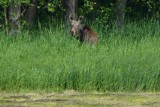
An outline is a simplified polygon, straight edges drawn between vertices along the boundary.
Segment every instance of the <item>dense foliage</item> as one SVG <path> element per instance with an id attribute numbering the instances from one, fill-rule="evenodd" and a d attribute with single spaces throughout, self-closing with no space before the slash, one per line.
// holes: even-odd
<path id="1" fill-rule="evenodd" d="M 78 14 L 83 15 L 84 15 L 90 19 L 91 20 L 95 20 L 100 23 L 106 23 L 112 21 L 114 21 L 115 17 L 114 13 L 115 11 L 115 5 L 116 1 L 110 0 L 78 0 Z M 160 17 L 160 1 L 158 0 L 127 0 L 125 12 L 126 12 L 126 16 L 130 19 L 143 19 L 147 17 L 150 18 L 154 18 L 159 19 Z M 64 0 L 38 0 L 38 12 L 37 16 L 39 16 L 39 19 L 43 21 L 44 19 L 44 17 L 42 16 L 54 17 L 62 18 L 62 20 L 64 16 L 63 15 L 65 10 L 64 5 Z M 0 20 L 2 23 L 0 24 L 4 25 L 6 20 L 5 15 L 6 13 L 5 8 L 8 8 L 10 4 L 11 4 L 15 1 L 15 3 L 21 3 L 21 5 L 23 16 L 25 16 L 25 13 L 24 15 L 23 10 L 27 10 L 27 8 L 31 5 L 31 0 L 0 0 Z"/>

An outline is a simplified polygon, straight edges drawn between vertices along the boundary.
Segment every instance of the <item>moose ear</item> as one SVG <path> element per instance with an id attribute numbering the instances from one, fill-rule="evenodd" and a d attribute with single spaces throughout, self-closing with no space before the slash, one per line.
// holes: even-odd
<path id="1" fill-rule="evenodd" d="M 69 20 L 70 22 L 73 21 L 73 18 L 70 14 L 69 16 Z"/>
<path id="2" fill-rule="evenodd" d="M 79 19 L 79 21 L 82 21 L 84 17 L 85 16 L 80 16 Z"/>

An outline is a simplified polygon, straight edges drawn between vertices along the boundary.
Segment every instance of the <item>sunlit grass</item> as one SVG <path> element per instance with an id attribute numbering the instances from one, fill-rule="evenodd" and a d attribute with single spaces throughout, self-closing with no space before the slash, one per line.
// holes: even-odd
<path id="1" fill-rule="evenodd" d="M 59 91 L 67 89 L 74 89 L 80 91 L 117 91 L 160 91 L 160 44 L 160 40 L 159 33 L 160 35 L 159 22 L 145 22 L 137 24 L 133 23 L 127 24 L 124 28 L 120 30 L 114 29 L 109 29 L 96 25 L 91 27 L 98 33 L 99 41 L 98 46 L 91 46 L 87 44 L 81 44 L 75 39 L 71 37 L 65 29 L 62 24 L 58 25 L 54 24 L 50 24 L 49 27 L 43 27 L 42 28 L 40 24 L 39 30 L 31 32 L 25 31 L 17 37 L 7 36 L 2 32 L 0 36 L 0 90 L 5 91 Z"/>

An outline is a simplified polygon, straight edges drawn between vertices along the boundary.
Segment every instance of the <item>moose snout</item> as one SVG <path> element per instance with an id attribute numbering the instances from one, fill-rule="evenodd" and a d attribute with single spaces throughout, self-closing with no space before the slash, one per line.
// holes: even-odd
<path id="1" fill-rule="evenodd" d="M 76 31 L 73 29 L 72 28 L 70 32 L 74 37 L 76 35 Z"/>

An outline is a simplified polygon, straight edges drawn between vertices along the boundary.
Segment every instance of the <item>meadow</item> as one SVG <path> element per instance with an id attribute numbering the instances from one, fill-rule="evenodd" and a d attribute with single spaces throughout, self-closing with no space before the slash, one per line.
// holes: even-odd
<path id="1" fill-rule="evenodd" d="M 97 32 L 99 40 L 97 45 L 91 46 L 87 44 L 80 44 L 77 40 L 70 36 L 62 23 L 57 24 L 56 20 L 47 25 L 43 25 L 39 24 L 38 29 L 31 31 L 23 31 L 19 35 L 15 36 L 7 36 L 4 32 L 0 32 L 0 90 L 10 92 L 28 92 L 33 91 L 35 92 L 40 91 L 51 92 L 67 90 L 87 91 L 112 92 L 140 92 L 145 91 L 150 92 L 160 91 L 160 22 L 151 20 L 153 21 L 143 21 L 136 23 L 132 22 L 126 24 L 125 27 L 119 30 L 114 27 L 110 28 L 104 25 L 104 26 L 93 23 L 89 25 Z"/>

